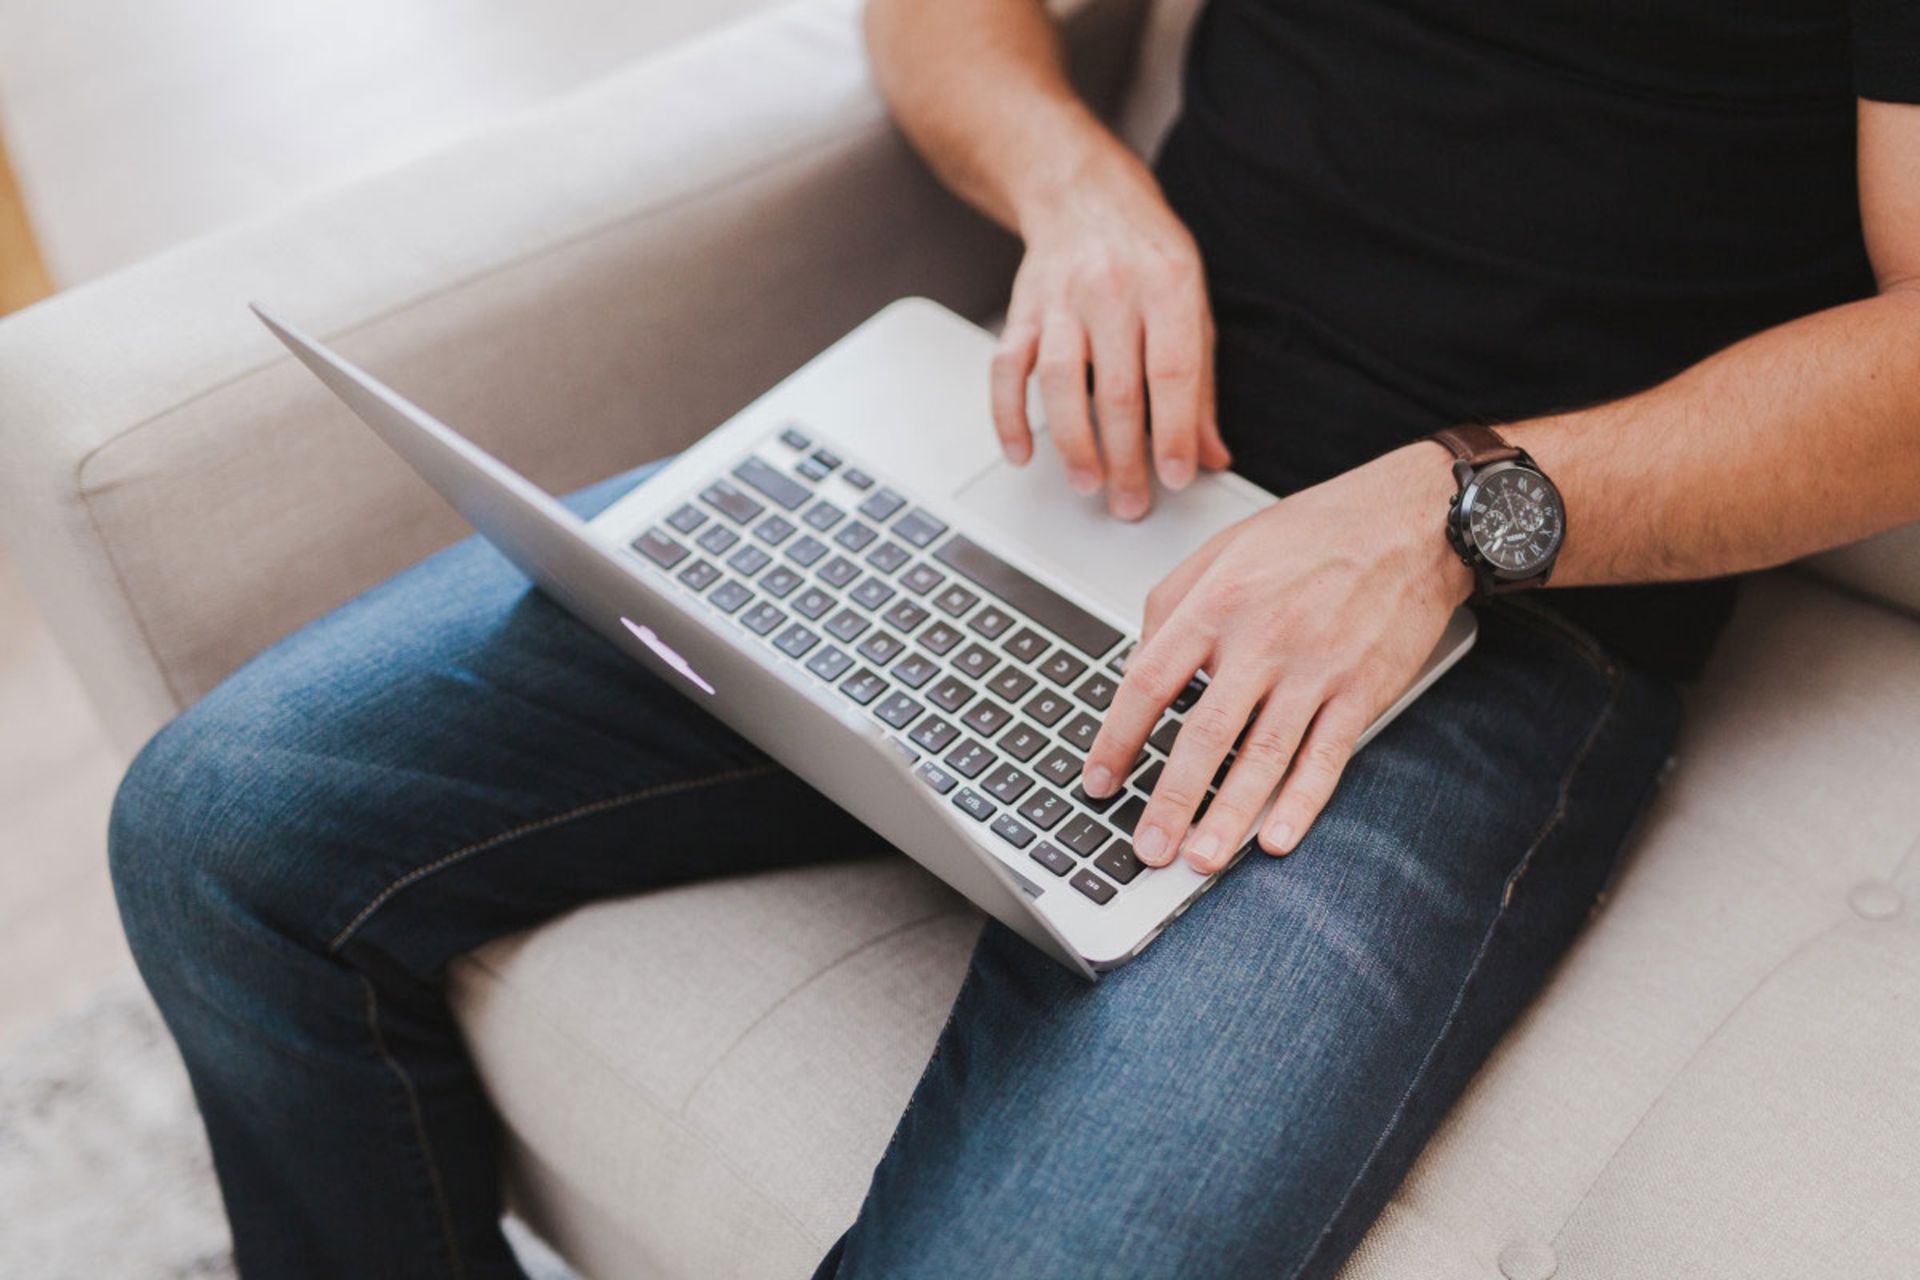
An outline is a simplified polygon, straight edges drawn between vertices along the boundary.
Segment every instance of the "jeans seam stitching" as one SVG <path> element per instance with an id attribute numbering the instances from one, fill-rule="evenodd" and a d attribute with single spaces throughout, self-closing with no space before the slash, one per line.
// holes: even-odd
<path id="1" fill-rule="evenodd" d="M 373 896 L 361 910 L 329 941 L 328 954 L 335 955 L 363 925 L 397 894 L 453 864 L 524 837 L 582 818 L 606 812 L 640 801 L 774 773 L 780 766 L 770 763 L 733 769 L 705 776 L 659 784 L 582 805 L 568 811 L 531 821 L 452 851 L 395 878 Z"/>
<path id="2" fill-rule="evenodd" d="M 1535 854 L 1564 818 L 1573 779 L 1614 712 L 1621 685 L 1616 671 L 1609 670 L 1608 698 L 1562 777 L 1555 805 L 1508 877 L 1498 906 L 1488 924 L 1441 1027 L 1437 1031 L 1398 1102 L 1299 1266 L 1293 1271 L 1291 1280 L 1298 1280 L 1315 1261 L 1364 1179 L 1372 1170 L 1382 1148 L 1401 1123 L 1412 1100 L 1426 1082 L 1435 1058 L 1457 1027 L 1460 1012 L 1482 973 L 1482 967 L 1495 935 L 1507 915 L 1515 887 L 1530 868 Z"/>
<path id="3" fill-rule="evenodd" d="M 429 1185 L 451 1273 L 455 1280 L 463 1280 L 466 1271 L 452 1223 L 452 1213 L 446 1198 L 444 1182 L 419 1103 L 418 1093 L 404 1067 L 392 1054 L 380 1029 L 377 992 L 372 982 L 364 974 L 358 975 L 366 995 L 367 1022 L 377 1054 L 399 1082 L 405 1095 L 409 1117 L 419 1152 L 426 1166 Z"/>

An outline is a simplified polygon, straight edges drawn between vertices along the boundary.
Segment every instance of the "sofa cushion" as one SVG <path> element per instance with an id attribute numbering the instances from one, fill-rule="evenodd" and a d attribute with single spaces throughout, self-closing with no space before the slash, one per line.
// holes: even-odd
<path id="1" fill-rule="evenodd" d="M 1555 1274 L 1563 1280 L 1908 1275 L 1920 1248 L 1920 1176 L 1909 1154 L 1920 1146 L 1920 843 L 1920 624 L 1790 573 L 1752 583 L 1709 681 L 1696 693 L 1675 776 L 1607 906 L 1535 1007 L 1482 1072 L 1348 1267 L 1345 1280 L 1457 1280 Z M 528 1212 L 597 1280 L 636 1276 L 803 1276 L 849 1220 L 956 992 L 978 917 L 908 862 L 891 860 L 743 879 L 595 906 L 474 955 L 456 973 L 457 1004 L 516 1146 L 516 1181 Z"/>

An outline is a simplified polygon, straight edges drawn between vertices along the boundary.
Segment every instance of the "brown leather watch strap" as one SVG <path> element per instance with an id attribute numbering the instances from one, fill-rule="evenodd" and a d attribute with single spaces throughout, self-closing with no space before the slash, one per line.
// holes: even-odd
<path id="1" fill-rule="evenodd" d="M 1445 446 L 1460 460 L 1475 468 L 1488 464 L 1522 457 L 1522 451 L 1506 442 L 1492 427 L 1480 425 L 1461 425 L 1447 428 L 1434 433 L 1432 438 Z"/>

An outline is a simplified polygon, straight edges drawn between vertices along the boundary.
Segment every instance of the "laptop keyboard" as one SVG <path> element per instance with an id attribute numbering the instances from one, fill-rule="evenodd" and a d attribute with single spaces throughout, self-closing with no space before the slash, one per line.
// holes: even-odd
<path id="1" fill-rule="evenodd" d="M 880 478 L 790 426 L 633 541 L 633 550 L 786 658 L 869 713 L 914 765 L 920 781 L 1015 852 L 1102 906 L 1152 873 L 1135 855 L 1130 837 L 1201 683 L 1190 684 L 1157 726 L 1118 795 L 1095 800 L 1077 783 L 1085 757 L 1118 684 L 1131 639 L 944 523 Z"/>

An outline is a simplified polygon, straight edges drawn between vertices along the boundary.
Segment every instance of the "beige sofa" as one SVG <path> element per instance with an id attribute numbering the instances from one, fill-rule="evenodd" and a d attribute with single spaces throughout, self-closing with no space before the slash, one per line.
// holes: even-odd
<path id="1" fill-rule="evenodd" d="M 0 324 L 0 526 L 121 746 L 128 750 L 254 651 L 461 532 L 459 524 L 268 338 L 242 304 L 265 298 L 558 490 L 675 449 L 893 296 L 922 292 L 979 317 L 1003 303 L 1015 246 L 944 196 L 890 130 L 867 79 L 849 0 L 801 0 L 646 63 L 460 148 L 83 287 Z M 1678 771 L 1608 905 L 1536 1007 L 1487 1066 L 1348 1268 L 1350 1280 L 1897 1277 L 1920 1275 L 1920 771 L 1920 539 L 1912 530 L 1752 582 L 1713 674 L 1695 695 Z M 511 1185 L 526 1214 L 591 1277 L 801 1277 L 847 1222 L 953 996 L 978 919 L 923 873 L 900 859 L 751 879 L 595 906 L 471 956 L 454 974 L 460 1013 L 512 1135 Z M 1071 7 L 1070 42 L 1083 84 L 1143 144 L 1166 118 L 1188 5 L 1094 0 Z"/>

